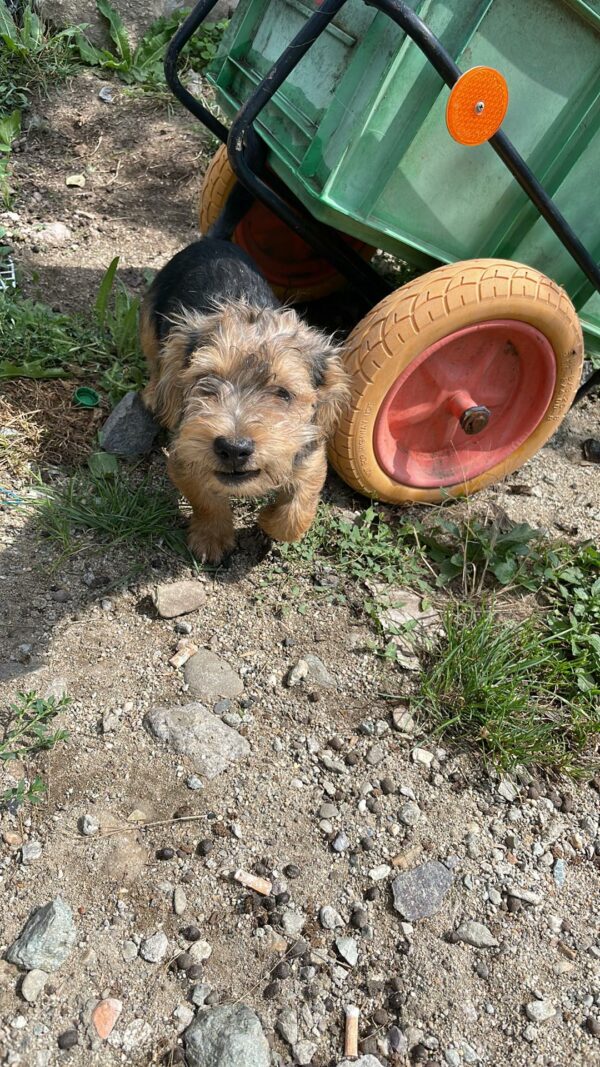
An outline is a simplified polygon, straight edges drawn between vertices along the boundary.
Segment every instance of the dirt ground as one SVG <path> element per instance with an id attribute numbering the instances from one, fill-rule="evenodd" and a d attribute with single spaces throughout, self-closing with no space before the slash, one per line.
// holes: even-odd
<path id="1" fill-rule="evenodd" d="M 360 1007 L 363 1049 L 382 1064 L 484 1064 L 488 1067 L 575 1067 L 600 1063 L 599 791 L 586 783 L 531 784 L 517 779 L 515 795 L 477 759 L 440 746 L 433 737 L 394 730 L 387 695 L 405 691 L 406 679 L 367 650 L 362 588 L 342 583 L 343 598 L 316 594 L 313 572 L 293 573 L 253 533 L 251 512 L 242 514 L 240 546 L 228 570 L 203 577 L 160 551 L 141 559 L 134 548 L 90 550 L 62 561 L 56 548 L 40 539 L 27 513 L 0 501 L 0 713 L 5 724 L 17 690 L 65 690 L 73 701 L 61 716 L 70 738 L 38 762 L 49 788 L 43 804 L 0 816 L 1 954 L 15 940 L 32 910 L 59 895 L 72 907 L 78 936 L 72 953 L 33 1004 L 22 999 L 18 968 L 0 960 L 0 1062 L 17 1067 L 150 1065 L 177 1047 L 192 1012 L 189 976 L 168 966 L 190 943 L 181 930 L 194 923 L 212 950 L 199 978 L 223 1004 L 242 1001 L 257 1010 L 273 1050 L 273 1063 L 332 1067 L 343 1059 L 343 1007 L 352 1002 Z M 38 108 L 14 167 L 19 193 L 14 211 L 0 220 L 9 229 L 26 291 L 63 310 L 87 309 L 112 256 L 119 254 L 126 284 L 141 292 L 145 268 L 155 269 L 196 234 L 196 200 L 212 143 L 187 117 L 118 90 L 110 106 L 97 99 L 101 81 L 86 74 Z M 189 701 L 183 670 L 169 664 L 181 636 L 179 621 L 160 618 L 151 601 L 156 585 L 186 578 L 206 588 L 205 605 L 185 617 L 192 641 L 225 659 L 243 682 L 243 694 L 225 710 L 250 745 L 250 755 L 197 790 L 187 786 L 193 767 L 150 735 L 141 723 L 148 709 Z M 569 417 L 551 443 L 519 472 L 466 505 L 479 513 L 498 506 L 511 517 L 578 540 L 600 535 L 599 468 L 581 459 L 581 441 L 598 433 L 598 403 L 588 399 Z M 391 906 L 390 879 L 426 860 L 440 860 L 453 872 L 453 886 L 434 916 L 407 925 Z M 270 912 L 231 878 L 237 868 L 253 871 L 259 863 L 287 895 Z M 320 657 L 334 683 L 286 686 L 288 672 L 306 653 Z M 89 1019 L 96 1002 L 111 997 L 123 1007 L 109 1039 L 100 1040 Z M 3 401 L 37 410 L 45 388 L 59 409 L 60 386 L 12 386 Z M 496 943 L 488 948 L 453 941 L 449 934 L 468 919 L 486 925 Z M 159 963 L 146 962 L 137 952 L 141 941 L 163 929 L 169 951 Z M 298 1036 L 292 1049 L 276 1029 L 277 1016 L 287 1007 L 297 1016 Z M 342 933 L 359 945 L 356 965 L 341 962 L 332 943 Z M 326 493 L 339 507 L 364 507 L 332 477 Z M 58 475 L 68 458 L 55 442 L 37 455 Z M 73 236 L 65 245 L 47 242 L 42 225 L 65 222 Z M 3 469 L 2 485 L 18 494 L 28 478 L 22 469 Z M 323 928 L 318 912 L 327 904 L 340 913 L 344 926 L 336 931 Z M 74 1027 L 79 1041 L 69 1052 L 58 1049 L 57 1037 Z M 99 821 L 99 833 L 84 837 L 77 826 L 85 814 Z M 40 857 L 23 863 L 22 844 L 40 842 Z M 178 886 L 188 898 L 183 915 L 174 914 L 173 893 Z M 68 188 L 64 177 L 86 169 L 85 188 Z M 158 483 L 163 477 L 164 457 L 157 452 L 150 464 Z M 367 914 L 361 930 L 349 920 L 357 903 Z M 3 789 L 18 777 L 19 767 L 0 770 Z M 283 958 L 290 973 L 272 984 L 271 972 Z M 410 801 L 420 810 L 413 825 L 401 813 Z M 331 845 L 341 830 L 349 844 L 339 853 Z M 299 938 L 306 942 L 298 959 L 288 953 Z M 536 1003 L 552 1006 L 545 1019 L 530 1006 Z M 205 856 L 196 847 L 207 838 L 213 846 Z M 414 748 L 424 748 L 432 759 L 421 763 Z M 156 858 L 160 849 L 176 850 L 167 860 Z M 160 825 L 137 829 L 134 820 Z"/>

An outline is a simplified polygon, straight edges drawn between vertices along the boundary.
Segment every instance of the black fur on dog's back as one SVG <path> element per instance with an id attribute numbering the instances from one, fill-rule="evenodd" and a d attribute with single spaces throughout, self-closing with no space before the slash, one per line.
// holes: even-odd
<path id="1" fill-rule="evenodd" d="M 171 320 L 185 310 L 210 313 L 217 303 L 232 303 L 244 300 L 256 307 L 275 308 L 280 306 L 268 284 L 250 257 L 239 247 L 227 241 L 206 237 L 189 245 L 174 256 L 154 278 L 147 297 L 146 306 L 158 339 L 162 342 L 169 332 Z"/>

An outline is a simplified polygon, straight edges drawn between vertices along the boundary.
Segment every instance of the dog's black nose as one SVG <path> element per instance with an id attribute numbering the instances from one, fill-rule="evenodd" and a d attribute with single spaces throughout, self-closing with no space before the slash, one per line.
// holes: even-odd
<path id="1" fill-rule="evenodd" d="M 237 463 L 243 463 L 253 454 L 255 446 L 253 441 L 248 438 L 229 439 L 221 436 L 216 438 L 213 443 L 213 447 L 216 454 L 221 460 Z"/>

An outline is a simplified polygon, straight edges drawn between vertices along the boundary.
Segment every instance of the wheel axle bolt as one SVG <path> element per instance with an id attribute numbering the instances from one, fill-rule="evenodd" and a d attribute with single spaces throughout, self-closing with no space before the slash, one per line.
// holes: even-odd
<path id="1" fill-rule="evenodd" d="M 476 114 L 482 114 L 485 109 L 485 103 L 482 101 L 480 101 L 475 104 L 475 108 L 474 109 Z"/>
<path id="2" fill-rule="evenodd" d="M 462 414 L 460 418 L 460 425 L 464 432 L 469 435 L 476 435 L 483 431 L 488 425 L 491 414 L 489 409 L 483 405 L 476 405 L 466 409 Z"/>

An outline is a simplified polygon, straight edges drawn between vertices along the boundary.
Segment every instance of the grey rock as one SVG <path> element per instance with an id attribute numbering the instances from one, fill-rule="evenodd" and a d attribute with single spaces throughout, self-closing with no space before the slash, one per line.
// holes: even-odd
<path id="1" fill-rule="evenodd" d="M 369 750 L 366 757 L 367 763 L 371 766 L 376 766 L 384 760 L 386 755 L 385 749 L 379 745 L 374 745 Z"/>
<path id="2" fill-rule="evenodd" d="M 292 667 L 288 673 L 285 682 L 289 689 L 297 686 L 308 677 L 309 669 L 308 664 L 305 659 L 300 659 L 293 668 Z"/>
<path id="3" fill-rule="evenodd" d="M 314 1043 L 306 1040 L 296 1043 L 293 1047 L 294 1062 L 302 1067 L 308 1067 L 311 1063 L 318 1046 Z"/>
<path id="4" fill-rule="evenodd" d="M 399 875 L 392 882 L 394 908 L 405 920 L 411 922 L 415 920 L 432 916 L 439 910 L 453 883 L 453 876 L 446 866 L 437 861 L 429 861 Z"/>
<path id="5" fill-rule="evenodd" d="M 186 785 L 190 790 L 195 791 L 201 790 L 203 788 L 203 784 L 200 778 L 196 775 L 190 775 L 186 780 Z"/>
<path id="6" fill-rule="evenodd" d="M 123 1032 L 122 1043 L 122 1048 L 125 1053 L 132 1053 L 150 1044 L 152 1037 L 152 1030 L 149 1024 L 143 1019 L 133 1019 Z"/>
<path id="7" fill-rule="evenodd" d="M 178 1023 L 180 1028 L 188 1027 L 194 1018 L 194 1011 L 188 1004 L 179 1004 L 174 1011 L 173 1014 Z"/>
<path id="8" fill-rule="evenodd" d="M 130 391 L 118 402 L 101 429 L 99 435 L 100 445 L 106 452 L 126 456 L 144 455 L 150 451 L 160 430 L 160 425 L 144 405 L 138 393 Z"/>
<path id="9" fill-rule="evenodd" d="M 55 971 L 64 963 L 71 953 L 76 939 L 76 932 L 71 909 L 61 898 L 57 898 L 34 911 L 17 939 L 10 947 L 6 955 L 7 960 L 28 970 L 39 969 L 46 972 Z"/>
<path id="10" fill-rule="evenodd" d="M 449 1048 L 445 1050 L 444 1055 L 445 1060 L 449 1067 L 461 1067 L 462 1058 L 458 1050 Z"/>
<path id="11" fill-rule="evenodd" d="M 367 581 L 367 585 L 375 595 L 378 606 L 378 617 L 384 631 L 390 635 L 390 640 L 396 645 L 398 662 L 405 670 L 416 671 L 420 669 L 419 653 L 431 649 L 444 632 L 440 613 L 430 604 L 425 602 L 425 598 L 412 590 L 389 586 L 384 583 Z"/>
<path id="12" fill-rule="evenodd" d="M 276 1029 L 285 1042 L 291 1046 L 295 1045 L 298 1038 L 298 1019 L 296 1011 L 291 1008 L 287 1008 L 278 1013 L 276 1024 Z"/>
<path id="13" fill-rule="evenodd" d="M 155 606 L 160 616 L 164 618 L 174 618 L 195 611 L 206 602 L 206 590 L 200 582 L 188 580 L 159 585 L 156 589 L 153 598 Z"/>
<path id="14" fill-rule="evenodd" d="M 420 808 L 416 803 L 409 801 L 400 808 L 399 815 L 400 822 L 409 827 L 413 827 L 419 822 L 422 813 Z"/>
<path id="15" fill-rule="evenodd" d="M 402 1055 L 407 1055 L 409 1047 L 409 1044 L 407 1038 L 397 1025 L 393 1025 L 388 1032 L 388 1044 L 393 1051 Z"/>
<path id="16" fill-rule="evenodd" d="M 200 1013 L 184 1034 L 185 1053 L 188 1067 L 270 1067 L 271 1061 L 269 1046 L 257 1015 L 244 1004 L 220 1006 Z"/>
<path id="17" fill-rule="evenodd" d="M 168 949 L 168 939 L 163 931 L 159 931 L 143 940 L 140 947 L 140 954 L 145 961 L 152 963 L 159 963 L 164 957 Z"/>
<path id="18" fill-rule="evenodd" d="M 40 842 L 36 841 L 31 841 L 24 844 L 21 848 L 21 862 L 26 865 L 34 862 L 42 856 L 42 846 Z"/>
<path id="19" fill-rule="evenodd" d="M 198 702 L 171 708 L 155 708 L 144 717 L 144 726 L 158 739 L 167 743 L 176 753 L 189 756 L 196 772 L 210 779 L 215 778 L 237 760 L 250 754 L 250 747 L 247 741 Z"/>
<path id="20" fill-rule="evenodd" d="M 528 1019 L 535 1023 L 541 1023 L 553 1018 L 556 1014 L 556 1009 L 552 1002 L 545 1000 L 536 1000 L 526 1004 L 525 1011 Z"/>
<path id="21" fill-rule="evenodd" d="M 98 832 L 100 824 L 94 815 L 86 814 L 80 819 L 79 827 L 82 834 L 86 836 L 91 836 Z"/>
<path id="22" fill-rule="evenodd" d="M 409 736 L 413 735 L 416 730 L 416 722 L 408 709 L 402 705 L 392 709 L 391 715 L 393 727 L 399 732 Z"/>
<path id="23" fill-rule="evenodd" d="M 175 915 L 180 916 L 184 914 L 187 906 L 187 899 L 185 891 L 181 885 L 174 888 L 173 899 L 173 908 Z"/>
<path id="24" fill-rule="evenodd" d="M 350 841 L 344 831 L 340 831 L 332 842 L 332 849 L 339 853 L 346 851 L 350 845 Z"/>
<path id="25" fill-rule="evenodd" d="M 354 967 L 358 960 L 358 945 L 356 939 L 349 937 L 340 937 L 335 940 L 335 945 L 340 957 L 346 961 L 350 966 Z"/>
<path id="26" fill-rule="evenodd" d="M 63 223 L 59 221 L 55 221 L 45 225 L 43 230 L 40 234 L 40 238 L 44 244 L 60 247 L 69 243 L 72 239 L 72 231 Z"/>
<path id="27" fill-rule="evenodd" d="M 102 734 L 113 732 L 119 727 L 119 718 L 114 711 L 105 711 L 102 716 L 101 724 Z"/>
<path id="28" fill-rule="evenodd" d="M 20 990 L 21 994 L 26 1001 L 30 1003 L 35 1003 L 43 991 L 48 980 L 48 973 L 40 969 L 33 969 L 26 974 L 21 984 Z"/>
<path id="29" fill-rule="evenodd" d="M 313 654 L 309 654 L 305 656 L 305 660 L 308 666 L 308 683 L 325 688 L 336 688 L 336 682 L 321 659 Z"/>
<path id="30" fill-rule="evenodd" d="M 560 858 L 556 860 L 556 861 L 553 867 L 553 878 L 558 889 L 562 889 L 564 886 L 566 878 L 566 864 L 564 859 Z"/>
<path id="31" fill-rule="evenodd" d="M 497 790 L 498 794 L 510 803 L 514 802 L 518 796 L 518 789 L 509 778 L 503 777 L 501 780 Z"/>
<path id="32" fill-rule="evenodd" d="M 486 948 L 497 947 L 499 943 L 486 926 L 476 921 L 468 921 L 461 924 L 454 933 L 452 939 L 455 941 L 462 942 L 477 948 Z"/>
<path id="33" fill-rule="evenodd" d="M 208 649 L 201 649 L 187 661 L 184 671 L 185 680 L 189 687 L 189 692 L 192 697 L 212 705 L 221 697 L 237 697 L 243 693 L 243 682 L 226 661 Z"/>
<path id="34" fill-rule="evenodd" d="M 212 992 L 212 987 L 206 983 L 198 983 L 193 986 L 190 995 L 191 1002 L 199 1007 L 204 1006 L 208 997 L 209 997 Z"/>
<path id="35" fill-rule="evenodd" d="M 138 947 L 134 941 L 130 940 L 126 940 L 123 945 L 122 950 L 122 957 L 127 962 L 132 962 L 138 955 Z"/>
<path id="36" fill-rule="evenodd" d="M 306 917 L 302 912 L 287 908 L 283 911 L 281 922 L 282 928 L 285 934 L 290 937 L 297 938 L 302 931 L 306 923 Z"/>
<path id="37" fill-rule="evenodd" d="M 372 1055 L 368 1054 L 355 1059 L 345 1059 L 337 1064 L 336 1067 L 382 1067 L 380 1060 Z"/>
<path id="38" fill-rule="evenodd" d="M 344 921 L 337 911 L 332 907 L 327 905 L 322 907 L 319 912 L 319 920 L 323 929 L 333 930 L 337 928 L 343 928 L 345 925 Z"/>

